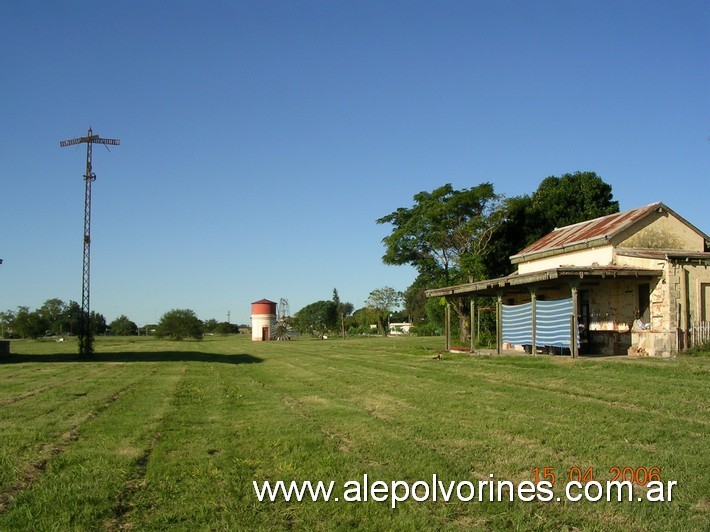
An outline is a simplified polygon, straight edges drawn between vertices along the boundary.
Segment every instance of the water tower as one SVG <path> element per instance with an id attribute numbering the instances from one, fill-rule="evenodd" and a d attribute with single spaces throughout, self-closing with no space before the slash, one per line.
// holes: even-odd
<path id="1" fill-rule="evenodd" d="M 262 299 L 251 304 L 251 313 L 252 341 L 267 341 L 271 339 L 272 332 L 277 320 L 277 313 L 276 311 L 277 303 L 266 299 Z"/>

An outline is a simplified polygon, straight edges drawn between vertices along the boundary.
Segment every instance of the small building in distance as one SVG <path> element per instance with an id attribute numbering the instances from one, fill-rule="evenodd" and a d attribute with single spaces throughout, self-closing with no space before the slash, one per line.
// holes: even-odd
<path id="1" fill-rule="evenodd" d="M 251 304 L 251 319 L 252 341 L 267 341 L 271 339 L 272 333 L 277 320 L 277 310 L 276 312 L 277 303 L 266 299 L 262 299 Z"/>
<path id="2" fill-rule="evenodd" d="M 389 325 L 389 334 L 397 336 L 398 335 L 404 335 L 409 334 L 412 327 L 412 323 L 408 322 L 390 322 Z"/>

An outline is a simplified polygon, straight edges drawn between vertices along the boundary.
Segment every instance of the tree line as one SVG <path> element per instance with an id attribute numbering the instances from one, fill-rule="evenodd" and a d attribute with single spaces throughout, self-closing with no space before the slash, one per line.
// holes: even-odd
<path id="1" fill-rule="evenodd" d="M 28 306 L 19 306 L 15 311 L 9 310 L 0 313 L 0 326 L 3 338 L 38 338 L 48 336 L 77 335 L 81 318 L 81 308 L 77 302 L 73 301 L 66 303 L 56 297 L 45 301 L 42 306 L 32 312 Z M 106 334 L 107 326 L 104 315 L 91 311 L 91 319 L 95 334 Z"/>
<path id="2" fill-rule="evenodd" d="M 329 300 L 320 300 L 307 305 L 294 314 L 289 323 L 294 329 L 303 334 L 309 334 L 322 338 L 330 334 L 371 334 L 374 324 L 378 333 L 386 336 L 389 331 L 388 322 L 398 322 L 407 320 L 406 315 L 399 309 L 403 300 L 403 294 L 391 287 L 383 287 L 372 291 L 369 295 L 364 307 L 354 310 L 354 304 L 346 302 L 341 302 L 336 288 L 333 289 L 333 297 Z"/>
<path id="3" fill-rule="evenodd" d="M 56 297 L 45 301 L 42 306 L 32 312 L 28 306 L 19 306 L 16 311 L 8 310 L 0 313 L 0 337 L 12 339 L 35 339 L 53 336 L 74 336 L 78 333 L 81 316 L 81 308 L 77 302 L 73 301 L 66 303 Z M 153 334 L 160 337 L 168 337 L 176 339 L 190 338 L 201 339 L 204 334 L 239 334 L 239 325 L 210 319 L 203 321 L 198 319 L 194 312 L 188 309 L 173 309 L 162 316 L 159 323 L 145 326 L 144 334 Z M 94 335 L 131 336 L 140 334 L 137 324 L 124 315 L 119 316 L 108 324 L 103 314 L 91 311 L 91 323 Z"/>

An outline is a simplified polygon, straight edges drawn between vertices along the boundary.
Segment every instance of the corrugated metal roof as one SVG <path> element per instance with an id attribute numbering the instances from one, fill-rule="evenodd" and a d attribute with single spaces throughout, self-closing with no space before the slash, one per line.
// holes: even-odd
<path id="1" fill-rule="evenodd" d="M 517 254 L 511 257 L 511 259 L 542 252 L 559 249 L 600 240 L 607 240 L 660 207 L 666 208 L 662 203 L 657 202 L 647 206 L 586 221 L 556 229 L 527 247 Z"/>

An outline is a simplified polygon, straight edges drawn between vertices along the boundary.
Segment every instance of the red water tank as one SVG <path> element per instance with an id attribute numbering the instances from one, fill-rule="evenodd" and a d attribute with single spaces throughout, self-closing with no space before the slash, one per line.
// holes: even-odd
<path id="1" fill-rule="evenodd" d="M 252 309 L 251 311 L 252 315 L 267 315 L 269 314 L 276 315 L 276 311 L 277 303 L 266 299 L 262 299 L 251 304 Z"/>

